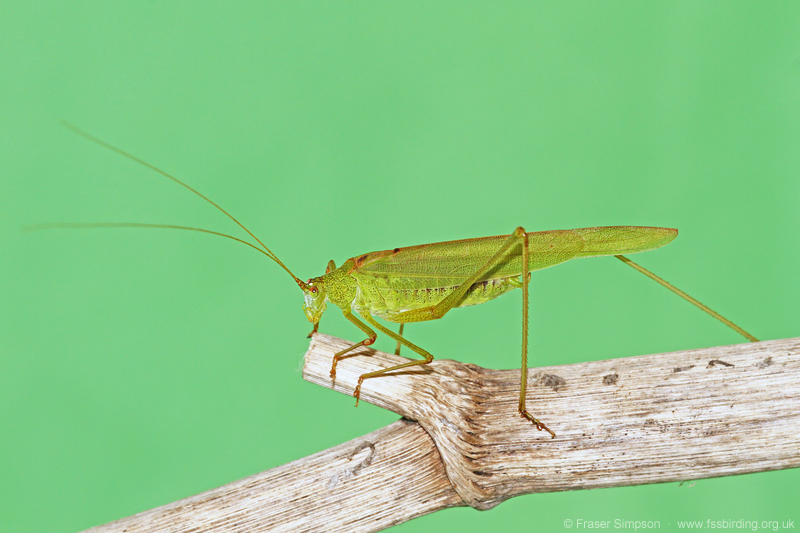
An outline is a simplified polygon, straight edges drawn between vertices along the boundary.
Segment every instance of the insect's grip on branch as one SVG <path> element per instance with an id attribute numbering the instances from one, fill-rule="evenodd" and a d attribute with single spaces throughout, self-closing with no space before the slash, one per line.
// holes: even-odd
<path id="1" fill-rule="evenodd" d="M 800 467 L 800 338 L 538 369 L 532 397 L 540 398 L 540 388 L 557 388 L 561 400 L 536 402 L 560 424 L 558 440 L 541 439 L 528 423 L 514 416 L 517 372 L 485 370 L 455 362 L 435 361 L 433 373 L 372 380 L 364 398 L 375 403 L 417 404 L 415 410 L 439 431 L 424 430 L 419 424 L 405 419 L 333 448 L 200 494 L 88 530 L 92 533 L 171 533 L 195 531 L 228 531 L 234 523 L 242 533 L 270 532 L 285 533 L 373 533 L 428 513 L 465 504 L 470 478 L 479 480 L 474 488 L 488 495 L 475 505 L 485 509 L 496 501 L 527 493 L 665 482 Z M 348 342 L 317 334 L 305 358 L 304 378 L 325 386 L 331 354 Z M 399 359 L 366 349 L 371 356 L 342 361 L 343 392 L 363 369 L 388 366 Z M 481 411 L 460 412 L 460 404 L 431 408 L 424 405 L 451 402 L 452 397 L 480 392 L 482 384 L 491 387 L 483 398 L 473 398 L 471 403 Z M 510 412 L 512 416 L 495 419 L 497 409 Z M 437 379 L 441 363 L 451 370 Z M 465 462 L 452 461 L 453 455 L 466 454 Z M 353 371 L 349 363 L 368 363 Z M 409 387 L 409 380 L 429 382 Z M 446 412 L 454 418 L 435 418 Z"/>
<path id="2" fill-rule="evenodd" d="M 467 504 L 485 510 L 512 496 L 527 493 L 630 485 L 710 477 L 800 466 L 800 378 L 800 339 L 781 340 L 534 369 L 528 380 L 527 400 L 558 434 L 556 440 L 545 437 L 517 414 L 519 370 L 497 371 L 446 360 L 436 360 L 422 367 L 363 382 L 362 399 L 419 422 L 436 443 L 450 481 Z M 351 395 L 360 375 L 408 361 L 395 355 L 360 347 L 354 357 L 342 360 L 333 389 Z M 323 334 L 315 335 L 305 359 L 304 379 L 331 388 L 328 372 L 333 354 L 352 344 Z M 664 468 L 665 458 L 683 466 L 679 468 Z"/>

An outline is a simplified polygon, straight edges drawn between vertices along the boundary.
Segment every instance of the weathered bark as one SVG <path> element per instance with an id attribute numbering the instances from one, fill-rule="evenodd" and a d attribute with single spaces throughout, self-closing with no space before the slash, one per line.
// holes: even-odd
<path id="1" fill-rule="evenodd" d="M 534 369 L 529 376 L 528 409 L 557 433 L 556 439 L 537 431 L 517 414 L 519 371 L 496 371 L 451 361 L 438 361 L 411 371 L 364 381 L 361 398 L 419 422 L 402 420 L 359 439 L 204 493 L 89 530 L 93 532 L 286 531 L 373 532 L 443 508 L 468 504 L 483 510 L 519 494 L 686 480 L 789 468 L 800 465 L 800 338 Z M 334 389 L 351 395 L 360 374 L 404 362 L 404 358 L 364 348 L 339 363 Z M 333 354 L 351 343 L 318 333 L 306 354 L 304 378 L 330 388 L 329 371 Z"/>
<path id="2" fill-rule="evenodd" d="M 364 381 L 360 398 L 419 422 L 436 443 L 451 482 L 467 504 L 486 510 L 509 498 L 522 494 L 641 484 L 724 476 L 800 466 L 800 338 L 533 369 L 529 374 L 527 399 L 529 411 L 558 434 L 554 440 L 545 432 L 539 432 L 518 416 L 519 370 L 497 371 L 446 360 L 433 362 L 424 369 Z M 364 349 L 340 363 L 334 389 L 351 394 L 359 375 L 405 361 L 400 357 Z M 330 388 L 329 372 L 333 354 L 350 343 L 324 335 L 317 335 L 306 356 L 304 378 Z"/>
<path id="3" fill-rule="evenodd" d="M 438 453 L 431 439 L 417 423 L 401 420 L 367 435 L 321 452 L 203 493 L 88 530 L 93 533 L 148 533 L 231 532 L 242 533 L 271 532 L 301 533 L 305 532 L 364 533 L 379 531 L 422 515 L 450 507 L 465 505 L 448 481 Z"/>

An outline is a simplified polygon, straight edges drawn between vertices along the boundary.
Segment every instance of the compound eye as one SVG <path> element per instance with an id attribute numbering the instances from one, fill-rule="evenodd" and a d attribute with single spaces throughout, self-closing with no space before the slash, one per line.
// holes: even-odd
<path id="1" fill-rule="evenodd" d="M 316 287 L 312 287 L 311 290 L 312 293 L 316 294 L 318 292 Z"/>

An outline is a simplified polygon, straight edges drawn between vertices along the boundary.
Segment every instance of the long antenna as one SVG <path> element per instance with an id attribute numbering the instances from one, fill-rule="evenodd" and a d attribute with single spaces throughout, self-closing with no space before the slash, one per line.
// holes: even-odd
<path id="1" fill-rule="evenodd" d="M 60 229 L 84 229 L 107 228 L 146 228 L 171 229 L 193 231 L 205 233 L 228 238 L 246 245 L 272 259 L 274 258 L 259 247 L 242 239 L 226 234 L 205 229 L 185 226 L 163 224 L 159 224 L 128 222 L 113 222 L 109 223 L 45 223 L 26 226 L 22 228 L 22 232 L 30 232 L 43 230 Z"/>
<path id="2" fill-rule="evenodd" d="M 182 186 L 212 205 L 232 220 L 261 245 L 265 251 L 265 255 L 269 257 L 285 270 L 295 281 L 302 288 L 305 284 L 286 267 L 271 250 L 248 229 L 234 217 L 220 206 L 210 199 L 184 182 L 153 165 L 80 129 L 67 121 L 61 120 L 61 124 L 81 136 L 98 145 L 125 157 L 156 172 Z M 203 232 L 216 235 L 225 236 L 257 248 L 251 244 L 231 236 L 203 229 L 180 226 L 151 224 L 121 223 L 117 226 L 113 223 L 103 226 L 103 222 L 94 226 L 86 225 L 72 225 L 68 224 L 58 225 L 38 225 L 53 228 L 59 227 L 64 228 L 71 227 L 159 227 L 173 229 L 184 229 Z M 35 227 L 35 229 L 46 229 L 43 227 Z"/>

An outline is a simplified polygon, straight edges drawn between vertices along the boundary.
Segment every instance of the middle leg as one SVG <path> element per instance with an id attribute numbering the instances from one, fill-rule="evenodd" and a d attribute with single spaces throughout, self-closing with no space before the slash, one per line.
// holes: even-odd
<path id="1" fill-rule="evenodd" d="M 350 352 L 362 346 L 368 346 L 373 344 L 377 337 L 374 331 L 355 317 L 349 310 L 343 310 L 343 315 L 366 334 L 367 334 L 368 338 L 345 349 L 335 354 L 333 358 L 332 366 L 330 372 L 330 377 L 335 381 L 336 373 L 336 368 L 339 361 L 341 359 Z"/>
<path id="2" fill-rule="evenodd" d="M 430 353 L 390 330 L 378 322 L 370 315 L 365 313 L 361 315 L 364 320 L 377 329 L 388 336 L 396 340 L 399 344 L 403 344 L 424 358 L 423 360 L 419 360 L 411 361 L 376 371 L 364 374 L 359 377 L 358 383 L 353 395 L 357 399 L 356 406 L 360 396 L 361 385 L 365 379 L 373 378 L 388 373 L 405 368 L 426 364 L 432 362 L 434 358 Z"/>

